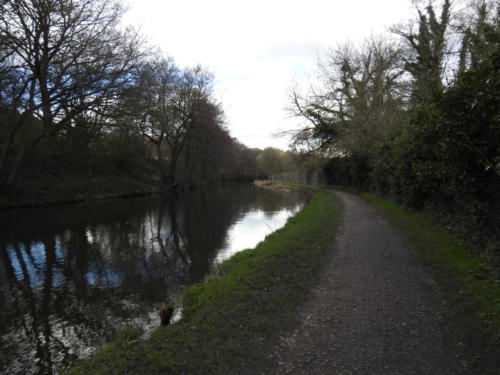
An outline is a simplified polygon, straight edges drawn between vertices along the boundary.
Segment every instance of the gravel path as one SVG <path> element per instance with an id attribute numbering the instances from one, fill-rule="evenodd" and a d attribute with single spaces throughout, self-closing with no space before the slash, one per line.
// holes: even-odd
<path id="1" fill-rule="evenodd" d="M 276 367 L 261 372 L 268 374 L 385 374 L 440 374 L 500 374 L 498 359 L 491 351 L 486 350 L 479 325 L 475 322 L 469 309 L 433 280 L 431 269 L 423 263 L 401 233 L 385 220 L 374 208 L 361 198 L 347 192 L 334 192 L 345 206 L 344 218 L 336 238 L 335 246 L 308 301 L 299 311 L 299 323 L 294 330 L 281 337 L 279 344 L 267 353 Z"/>

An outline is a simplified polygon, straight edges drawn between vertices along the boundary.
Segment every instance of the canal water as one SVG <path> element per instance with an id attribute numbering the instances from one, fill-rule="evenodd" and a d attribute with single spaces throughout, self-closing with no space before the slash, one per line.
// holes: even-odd
<path id="1" fill-rule="evenodd" d="M 157 311 L 163 302 L 175 305 L 175 320 L 182 314 L 181 293 L 183 287 L 202 280 L 216 265 L 236 252 L 253 247 L 268 234 L 284 225 L 287 219 L 305 205 L 307 197 L 299 193 L 268 190 L 249 185 L 224 185 L 202 188 L 171 196 L 154 196 L 40 208 L 12 210 L 0 213 L 0 374 L 43 374 L 60 373 L 80 359 L 88 356 L 107 343 L 115 339 L 118 332 L 128 326 L 137 327 L 145 339 L 160 323 Z"/>

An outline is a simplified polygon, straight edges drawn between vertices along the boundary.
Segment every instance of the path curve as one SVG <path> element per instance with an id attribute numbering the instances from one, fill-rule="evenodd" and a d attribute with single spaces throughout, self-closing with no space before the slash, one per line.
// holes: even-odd
<path id="1" fill-rule="evenodd" d="M 443 291 L 433 279 L 430 267 L 424 264 L 402 234 L 377 212 L 375 208 L 358 196 L 345 192 L 334 192 L 345 206 L 344 218 L 337 234 L 334 247 L 307 302 L 299 311 L 299 323 L 296 329 L 282 336 L 278 345 L 268 354 L 276 368 L 265 370 L 266 374 L 340 374 L 344 375 L 381 374 L 419 374 L 495 374 L 498 370 L 492 362 L 479 357 L 483 340 L 478 339 L 478 326 L 470 326 L 470 311 L 464 312 L 455 306 L 457 302 L 450 302 L 449 292 Z"/>

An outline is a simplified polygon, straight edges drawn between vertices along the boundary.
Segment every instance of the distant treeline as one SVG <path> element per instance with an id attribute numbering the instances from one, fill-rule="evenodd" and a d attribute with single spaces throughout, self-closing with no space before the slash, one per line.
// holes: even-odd
<path id="1" fill-rule="evenodd" d="M 308 92 L 295 88 L 292 92 L 292 110 L 295 115 L 308 120 L 308 125 L 294 133 L 294 146 L 297 150 L 322 158 L 329 183 L 374 191 L 417 209 L 426 209 L 446 224 L 454 227 L 486 252 L 500 254 L 500 133 L 499 110 L 500 76 L 500 52 L 499 5 L 492 1 L 442 2 L 416 2 L 416 19 L 408 23 L 394 26 L 387 35 L 371 38 L 359 47 L 347 44 L 331 50 L 319 64 L 321 84 Z"/>
<path id="2" fill-rule="evenodd" d="M 0 23 L 0 206 L 151 191 L 203 183 L 231 180 L 252 179 L 256 175 L 255 159 L 258 151 L 249 149 L 230 136 L 226 128 L 222 109 L 212 96 L 213 76 L 202 67 L 182 68 L 147 45 L 139 33 L 131 29 L 123 30 L 119 23 L 124 11 L 118 0 L 7 0 L 1 2 Z"/>

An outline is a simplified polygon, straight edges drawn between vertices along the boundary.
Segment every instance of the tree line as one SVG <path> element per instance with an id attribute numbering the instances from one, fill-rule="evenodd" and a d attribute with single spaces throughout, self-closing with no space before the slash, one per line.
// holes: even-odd
<path id="1" fill-rule="evenodd" d="M 462 1 L 441 0 L 415 3 L 416 17 L 409 22 L 393 26 L 388 34 L 369 38 L 361 45 L 345 44 L 329 50 L 319 62 L 319 83 L 307 90 L 297 88 L 291 89 L 290 112 L 304 120 L 305 125 L 293 132 L 292 145 L 294 149 L 323 160 L 323 168 L 329 183 L 375 191 L 415 209 L 427 209 L 443 222 L 456 228 L 487 251 L 500 255 L 500 128 L 499 117 L 500 49 L 499 7 L 496 2 L 484 0 Z"/>
<path id="2" fill-rule="evenodd" d="M 119 25 L 125 9 L 116 0 L 0 0 L 0 27 L 0 198 L 4 201 L 22 200 L 24 192 L 33 191 L 45 184 L 44 189 L 51 190 L 54 184 L 71 184 L 69 176 L 82 177 L 80 183 L 94 180 L 93 188 L 99 184 L 110 185 L 113 176 L 151 180 L 152 184 L 174 187 L 205 182 L 254 178 L 256 150 L 249 149 L 232 137 L 228 131 L 221 106 L 213 97 L 213 75 L 201 66 L 182 68 L 147 44 L 139 32 Z"/>

